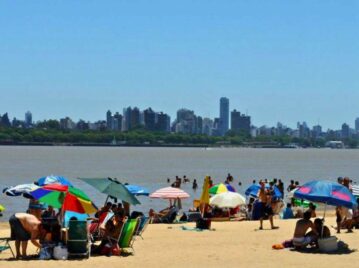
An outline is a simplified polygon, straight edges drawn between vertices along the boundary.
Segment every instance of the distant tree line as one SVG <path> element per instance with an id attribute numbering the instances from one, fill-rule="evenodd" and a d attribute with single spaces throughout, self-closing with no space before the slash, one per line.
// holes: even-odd
<path id="1" fill-rule="evenodd" d="M 252 137 L 245 133 L 235 133 L 230 131 L 223 137 L 192 134 L 169 133 L 163 132 L 151 132 L 140 128 L 127 132 L 110 131 L 105 129 L 95 130 L 89 130 L 85 125 L 75 130 L 65 130 L 60 128 L 60 123 L 56 120 L 49 120 L 38 123 L 35 128 L 21 128 L 9 127 L 2 122 L 0 126 L 0 144 L 59 144 L 64 143 L 81 145 L 94 144 L 112 144 L 115 140 L 116 144 L 131 145 L 188 145 L 206 146 L 225 145 L 269 147 L 284 147 L 290 144 L 296 144 L 303 147 L 324 147 L 328 139 L 322 138 L 315 139 L 313 138 L 297 138 L 285 135 L 283 136 L 262 136 Z M 351 138 L 343 140 L 346 146 L 353 148 L 358 148 L 358 138 Z"/>

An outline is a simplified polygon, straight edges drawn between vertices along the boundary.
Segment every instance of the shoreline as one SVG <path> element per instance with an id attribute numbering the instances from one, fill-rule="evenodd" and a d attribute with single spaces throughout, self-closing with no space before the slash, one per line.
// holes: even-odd
<path id="1" fill-rule="evenodd" d="M 359 229 L 350 234 L 343 232 L 337 235 L 331 226 L 335 224 L 335 217 L 326 217 L 326 223 L 333 235 L 337 236 L 340 240 L 349 245 L 350 251 L 344 252 L 327 254 L 318 252 L 300 252 L 289 249 L 273 250 L 271 246 L 292 238 L 296 220 L 275 220 L 274 224 L 281 228 L 274 230 L 269 230 L 269 221 L 264 221 L 264 230 L 258 230 L 259 221 L 227 222 L 212 222 L 211 231 L 193 231 L 194 224 L 150 224 L 143 234 L 144 239 L 136 238 L 134 245 L 135 254 L 124 257 L 116 257 L 94 256 L 87 260 L 58 261 L 54 260 L 44 261 L 35 260 L 25 261 L 7 261 L 11 255 L 9 251 L 5 251 L 0 254 L 0 267 L 9 267 L 22 268 L 31 267 L 35 265 L 39 268 L 46 267 L 54 267 L 63 264 L 67 267 L 86 268 L 94 266 L 101 267 L 124 265 L 128 267 L 139 267 L 144 265 L 148 267 L 217 267 L 221 266 L 228 267 L 253 267 L 274 268 L 279 266 L 286 267 L 307 267 L 326 268 L 334 265 L 339 267 L 352 266 L 357 260 L 359 256 Z M 0 237 L 8 236 L 10 230 L 6 224 L 0 223 Z M 34 248 L 30 244 L 28 254 L 35 254 Z"/>
<path id="2" fill-rule="evenodd" d="M 312 149 L 316 149 L 321 150 L 325 149 L 338 150 L 355 150 L 359 148 L 341 148 L 319 147 L 290 147 L 286 146 L 264 145 L 263 146 L 259 145 L 249 146 L 251 145 L 232 145 L 218 144 L 214 145 L 210 144 L 157 144 L 118 144 L 96 143 L 5 143 L 1 142 L 0 146 L 11 146 L 16 147 L 16 146 L 53 147 L 115 147 L 129 147 L 152 148 L 206 148 L 238 148 L 261 149 L 282 149 L 289 150 Z"/>

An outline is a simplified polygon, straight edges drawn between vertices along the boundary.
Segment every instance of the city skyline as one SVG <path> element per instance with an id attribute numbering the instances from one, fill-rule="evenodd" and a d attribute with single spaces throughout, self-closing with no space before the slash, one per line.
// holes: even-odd
<path id="1" fill-rule="evenodd" d="M 40 3 L 11 1 L 2 4 L 0 56 L 2 60 L 0 86 L 0 111 L 6 111 L 18 118 L 23 118 L 24 111 L 32 110 L 35 120 L 68 116 L 75 119 L 94 120 L 102 118 L 107 109 L 116 111 L 128 106 L 137 106 L 141 109 L 152 107 L 157 110 L 167 112 L 173 119 L 178 108 L 187 107 L 204 117 L 217 118 L 218 104 L 216 100 L 225 95 L 231 100 L 231 107 L 251 115 L 254 125 L 274 125 L 279 121 L 291 127 L 295 127 L 296 122 L 305 120 L 309 125 L 321 124 L 325 128 L 336 129 L 343 121 L 353 126 L 353 119 L 359 115 L 357 101 L 359 97 L 359 52 L 358 1 L 335 2 L 306 0 L 299 2 L 278 1 L 264 2 L 249 2 L 229 1 L 224 4 L 205 1 L 184 1 L 170 4 L 164 1 L 134 3 L 130 2 L 108 1 L 106 5 L 79 1 L 75 3 L 58 2 L 54 3 Z"/>

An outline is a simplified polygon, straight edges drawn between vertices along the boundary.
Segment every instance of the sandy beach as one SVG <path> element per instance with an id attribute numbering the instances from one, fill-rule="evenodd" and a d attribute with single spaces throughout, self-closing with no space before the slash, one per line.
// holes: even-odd
<path id="1" fill-rule="evenodd" d="M 258 231 L 258 222 L 254 221 L 249 222 L 212 222 L 212 231 L 196 231 L 182 230 L 181 226 L 192 228 L 195 224 L 174 224 L 170 225 L 164 224 L 150 225 L 143 235 L 144 239 L 137 238 L 134 245 L 135 255 L 124 257 L 92 257 L 88 260 L 58 261 L 53 260 L 49 261 L 19 261 L 9 260 L 11 253 L 7 251 L 0 254 L 0 267 L 17 267 L 21 268 L 30 267 L 55 267 L 59 265 L 66 265 L 66 267 L 114 267 L 118 266 L 135 267 L 213 267 L 276 267 L 280 266 L 285 267 L 343 267 L 357 262 L 359 253 L 355 250 L 359 249 L 359 233 L 356 229 L 351 235 L 344 232 L 336 236 L 348 245 L 352 252 L 338 254 L 310 253 L 300 253 L 289 249 L 279 250 L 273 250 L 272 245 L 291 238 L 295 224 L 295 220 L 276 220 L 275 223 L 281 228 L 277 230 L 269 230 L 269 222 L 265 222 L 264 226 L 265 230 Z M 0 237 L 9 236 L 8 223 L 4 222 L 0 224 Z M 325 223 L 329 226 L 335 225 L 335 217 L 329 217 Z M 34 248 L 30 247 L 28 254 L 35 253 Z M 333 234 L 335 229 L 330 228 Z"/>

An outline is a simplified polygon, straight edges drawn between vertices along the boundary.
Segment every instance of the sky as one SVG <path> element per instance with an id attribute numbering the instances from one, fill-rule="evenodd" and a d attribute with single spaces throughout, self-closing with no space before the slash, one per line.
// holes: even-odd
<path id="1" fill-rule="evenodd" d="M 91 121 L 105 119 L 106 110 L 122 112 L 124 107 L 136 106 L 142 109 L 150 107 L 159 112 L 164 111 L 174 118 L 178 108 L 189 108 L 204 117 L 219 117 L 219 98 L 223 96 L 230 98 L 230 109 L 236 109 L 251 116 L 253 125 L 274 125 L 279 121 L 294 128 L 297 121 L 306 121 L 310 126 L 319 123 L 325 128 L 339 129 L 344 121 L 353 127 L 355 118 L 359 116 L 359 0 L 315 0 L 292 1 L 284 0 L 218 1 L 204 0 L 158 1 L 120 0 L 94 1 L 90 0 L 64 1 L 21 1 L 0 1 L 0 114 L 8 112 L 10 117 L 24 118 L 25 111 L 31 110 L 34 121 L 69 116 L 75 120 L 82 119 Z"/>

